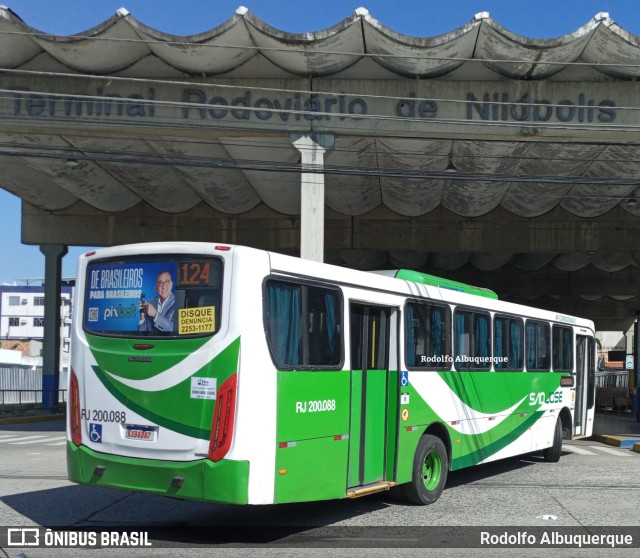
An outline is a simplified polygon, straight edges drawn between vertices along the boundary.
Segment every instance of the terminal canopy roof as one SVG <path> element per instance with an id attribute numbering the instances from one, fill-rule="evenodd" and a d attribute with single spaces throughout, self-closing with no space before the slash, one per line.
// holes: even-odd
<path id="1" fill-rule="evenodd" d="M 437 37 L 413 37 L 394 32 L 362 8 L 331 28 L 299 35 L 276 30 L 242 7 L 219 27 L 198 35 L 176 36 L 147 26 L 123 9 L 102 24 L 73 36 L 56 36 L 31 27 L 8 8 L 0 8 L 0 118 L 0 186 L 24 199 L 22 241 L 37 244 L 107 245 L 150 240 L 203 240 L 244 244 L 296 254 L 299 248 L 300 154 L 291 141 L 298 134 L 333 136 L 333 146 L 315 171 L 325 173 L 326 261 L 360 268 L 407 267 L 490 287 L 502 297 L 590 317 L 603 326 L 606 320 L 630 321 L 630 310 L 638 307 L 640 238 L 640 121 L 637 79 L 640 75 L 640 40 L 602 12 L 570 35 L 542 40 L 515 35 L 482 12 L 463 26 Z"/>

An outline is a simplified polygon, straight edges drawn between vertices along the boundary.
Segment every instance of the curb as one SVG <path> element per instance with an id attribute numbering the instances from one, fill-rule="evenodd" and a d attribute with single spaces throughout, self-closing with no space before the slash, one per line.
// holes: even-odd
<path id="1" fill-rule="evenodd" d="M 617 437 L 608 435 L 594 434 L 591 438 L 596 441 L 609 445 L 617 447 L 620 447 L 622 440 L 622 438 Z"/>
<path id="2" fill-rule="evenodd" d="M 632 449 L 640 453 L 640 444 L 636 438 L 631 438 L 629 439 L 617 436 L 596 434 L 591 437 L 594 440 L 611 446 L 623 448 Z"/>
<path id="3" fill-rule="evenodd" d="M 23 424 L 37 422 L 41 422 L 59 420 L 66 420 L 66 414 L 59 414 L 57 415 L 50 415 L 28 416 L 16 417 L 0 418 L 0 425 Z"/>

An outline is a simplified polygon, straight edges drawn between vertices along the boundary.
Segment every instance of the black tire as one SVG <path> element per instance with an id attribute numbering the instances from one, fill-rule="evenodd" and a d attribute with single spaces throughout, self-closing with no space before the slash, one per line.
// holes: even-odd
<path id="1" fill-rule="evenodd" d="M 545 461 L 550 462 L 558 462 L 560 458 L 562 449 L 562 441 L 563 437 L 561 420 L 559 416 L 556 422 L 553 445 L 550 447 L 543 450 L 543 457 Z"/>
<path id="2" fill-rule="evenodd" d="M 414 458 L 413 467 L 412 481 L 402 487 L 404 496 L 409 502 L 420 505 L 426 505 L 434 503 L 439 497 L 443 490 L 446 482 L 448 471 L 448 457 L 446 447 L 440 438 L 430 435 L 424 435 L 419 441 Z"/>

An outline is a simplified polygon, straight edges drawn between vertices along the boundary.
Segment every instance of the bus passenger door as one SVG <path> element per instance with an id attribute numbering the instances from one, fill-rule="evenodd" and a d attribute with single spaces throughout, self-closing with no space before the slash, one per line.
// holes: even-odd
<path id="1" fill-rule="evenodd" d="M 395 459 L 397 409 L 398 315 L 396 308 L 351 304 L 350 309 L 351 353 L 351 395 L 350 442 L 347 487 L 354 487 L 368 485 L 386 480 L 393 480 Z"/>
<path id="2" fill-rule="evenodd" d="M 589 412 L 593 405 L 595 382 L 595 371 L 594 342 L 592 338 L 581 335 L 576 336 L 576 356 L 575 389 L 574 430 L 574 435 L 580 436 L 589 434 L 588 427 L 588 418 Z"/>

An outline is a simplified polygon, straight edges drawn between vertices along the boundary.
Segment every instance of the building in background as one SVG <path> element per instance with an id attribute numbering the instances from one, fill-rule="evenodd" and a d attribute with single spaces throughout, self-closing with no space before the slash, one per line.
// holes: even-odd
<path id="1" fill-rule="evenodd" d="M 19 351 L 25 364 L 33 364 L 35 360 L 42 367 L 42 354 L 44 330 L 44 280 L 25 280 L 23 285 L 0 285 L 0 349 Z M 65 373 L 68 368 L 72 302 L 72 297 L 75 280 L 67 279 L 62 282 L 61 302 L 59 310 L 61 319 L 60 336 L 61 355 L 60 360 L 60 371 Z"/>

